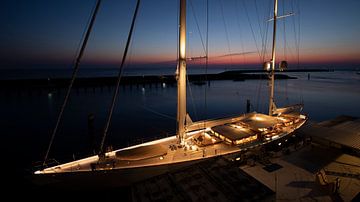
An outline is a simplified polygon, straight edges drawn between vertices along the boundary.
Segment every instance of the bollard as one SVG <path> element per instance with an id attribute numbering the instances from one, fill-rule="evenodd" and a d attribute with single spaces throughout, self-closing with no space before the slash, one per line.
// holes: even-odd
<path id="1" fill-rule="evenodd" d="M 250 101 L 248 98 L 246 101 L 246 113 L 249 113 L 250 111 Z"/>

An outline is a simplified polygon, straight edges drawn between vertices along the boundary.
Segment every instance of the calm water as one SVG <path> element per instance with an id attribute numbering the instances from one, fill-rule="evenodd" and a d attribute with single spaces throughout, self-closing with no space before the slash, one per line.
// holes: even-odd
<path id="1" fill-rule="evenodd" d="M 2 148 L 5 149 L 6 158 L 18 172 L 23 173 L 25 168 L 30 168 L 33 162 L 42 160 L 50 138 L 50 135 L 66 90 L 62 89 L 50 92 L 44 90 L 30 91 L 1 91 L 0 105 L 2 118 L 0 123 Z M 156 137 L 162 137 L 174 134 L 176 125 L 176 86 L 161 85 L 131 86 L 122 86 L 107 141 L 115 149 Z M 307 73 L 292 73 L 288 75 L 299 77 L 297 79 L 276 81 L 276 101 L 278 106 L 303 102 L 305 106 L 304 110 L 312 120 L 319 121 L 333 118 L 340 115 L 360 116 L 360 76 L 353 72 L 339 71 L 341 72 L 327 72 L 311 73 L 309 81 Z M 72 94 L 67 108 L 64 115 L 64 120 L 56 137 L 50 156 L 62 161 L 83 157 L 92 153 L 94 143 L 99 141 L 114 88 L 92 88 L 90 89 L 75 89 Z M 213 81 L 208 85 L 198 85 L 190 84 L 188 90 L 188 111 L 194 121 L 206 118 L 216 118 L 244 113 L 246 108 L 246 99 L 251 100 L 252 111 L 267 112 L 268 93 L 267 80 L 249 80 L 244 82 L 224 81 Z M 92 112 L 95 116 L 95 138 L 88 133 L 87 115 Z M 9 154 L 21 156 L 21 161 L 16 161 Z"/>
<path id="2" fill-rule="evenodd" d="M 59 68 L 50 69 L 40 68 L 36 69 L 34 66 L 35 69 L 11 69 L 1 70 L 0 79 L 21 79 L 44 78 L 70 78 L 72 74 L 72 69 L 66 69 L 65 67 Z M 124 75 L 132 76 L 151 75 L 174 75 L 176 68 L 175 69 L 176 64 L 171 67 L 160 67 L 156 68 L 152 67 L 147 68 L 145 67 L 140 68 L 138 67 L 124 67 Z M 118 76 L 118 67 L 106 67 L 104 68 L 79 68 L 78 77 L 101 77 Z M 201 67 L 191 67 L 193 68 L 188 68 L 187 73 L 190 74 L 205 74 L 205 68 Z M 226 70 L 226 68 L 220 68 L 217 67 L 213 68 L 208 68 L 207 73 L 218 73 Z"/>

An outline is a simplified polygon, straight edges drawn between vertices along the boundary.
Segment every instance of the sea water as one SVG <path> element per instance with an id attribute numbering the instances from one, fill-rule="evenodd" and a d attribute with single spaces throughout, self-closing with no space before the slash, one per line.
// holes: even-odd
<path id="1" fill-rule="evenodd" d="M 18 173 L 23 173 L 26 168 L 30 168 L 35 161 L 41 161 L 46 151 L 65 93 L 66 89 L 46 90 L 7 90 L 3 88 L 0 93 L 1 97 L 0 102 L 1 119 L 0 124 L 2 148 L 7 156 L 5 158 Z M 121 85 L 120 91 L 106 141 L 106 146 L 111 146 L 115 149 L 161 137 L 165 137 L 176 133 L 177 86 L 164 84 L 140 85 Z M 360 116 L 360 76 L 353 71 L 336 71 L 332 72 L 313 72 L 285 73 L 290 76 L 294 76 L 298 79 L 276 80 L 275 91 L 275 100 L 278 107 L 299 103 L 304 103 L 304 113 L 308 114 L 311 121 L 320 121 L 334 118 L 340 115 Z M 54 158 L 61 162 L 81 158 L 95 153 L 98 147 L 103 131 L 114 89 L 110 87 L 82 88 L 73 89 L 50 154 L 50 158 Z M 223 81 L 211 81 L 203 85 L 196 85 L 190 82 L 187 91 L 187 109 L 193 121 L 225 117 L 246 113 L 246 101 L 250 100 L 251 106 L 249 110 L 266 113 L 268 108 L 268 88 L 266 80 L 255 80 L 237 81 L 225 80 Z M 100 71 L 90 70 L 85 76 L 111 76 L 116 72 L 113 70 L 104 70 Z M 39 76 L 39 71 L 32 74 L 16 74 L 22 78 Z M 94 114 L 94 125 L 89 127 L 88 118 L 89 114 Z M 68 73 L 58 73 L 51 76 L 65 77 Z M 42 77 L 47 77 L 51 71 L 43 70 Z M 153 72 L 149 71 L 148 74 L 159 74 L 160 69 Z M 161 74 L 168 74 L 174 70 L 166 70 Z M 13 160 L 16 155 L 21 160 Z M 213 73 L 221 71 L 213 69 Z"/>

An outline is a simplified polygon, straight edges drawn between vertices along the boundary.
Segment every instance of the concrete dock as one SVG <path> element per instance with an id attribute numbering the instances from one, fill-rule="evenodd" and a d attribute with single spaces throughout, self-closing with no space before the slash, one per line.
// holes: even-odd
<path id="1" fill-rule="evenodd" d="M 338 131 L 341 126 L 350 125 L 356 128 L 360 126 L 358 118 L 341 116 L 335 119 L 319 123 L 312 122 L 300 129 L 290 138 L 280 140 L 270 147 L 231 157 L 223 157 L 201 163 L 184 169 L 171 172 L 137 183 L 131 187 L 132 201 L 235 201 L 357 201 L 360 196 L 360 158 L 356 150 L 349 149 L 347 145 L 339 146 L 340 143 L 333 142 L 334 138 L 329 138 L 328 134 L 322 135 L 330 141 L 319 140 L 319 133 L 315 139 L 314 133 L 310 133 L 312 127 L 326 127 L 330 131 L 332 127 Z M 348 129 L 343 136 L 358 135 L 358 130 L 350 134 Z M 296 141 L 291 141 L 295 137 Z M 274 151 L 269 151 L 271 147 Z"/>
<path id="2" fill-rule="evenodd" d="M 274 201 L 275 197 L 274 192 L 252 177 L 236 167 L 232 162 L 223 157 L 219 157 L 184 169 L 164 174 L 136 184 L 132 186 L 132 197 L 133 201 Z"/>

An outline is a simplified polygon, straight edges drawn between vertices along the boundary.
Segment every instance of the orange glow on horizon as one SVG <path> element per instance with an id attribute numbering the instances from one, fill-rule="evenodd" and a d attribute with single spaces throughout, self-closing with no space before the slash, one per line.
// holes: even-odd
<path id="1" fill-rule="evenodd" d="M 360 55 L 356 53 L 348 52 L 335 53 L 328 50 L 316 51 L 318 50 L 309 50 L 305 51 L 299 55 L 300 64 L 310 64 L 319 65 L 323 64 L 326 65 L 336 63 L 360 63 Z M 131 65 L 133 64 L 138 65 L 171 65 L 176 64 L 177 55 L 172 53 L 168 53 L 162 54 L 155 53 L 153 54 L 133 54 L 128 57 L 127 63 Z M 263 61 L 261 61 L 259 55 L 256 53 L 247 55 L 217 56 L 218 55 L 212 56 L 210 55 L 208 62 L 209 65 L 252 65 L 250 66 L 257 65 L 262 66 Z M 112 64 L 116 65 L 121 63 L 121 55 L 112 54 L 110 55 L 105 54 L 99 55 L 95 55 L 88 56 L 84 58 L 84 64 Z M 205 65 L 205 58 L 201 58 L 203 59 L 187 60 L 188 65 Z M 289 54 L 286 60 L 289 62 L 290 66 L 298 63 L 297 55 L 293 55 Z M 284 60 L 282 55 L 278 55 L 277 61 Z M 269 58 L 265 57 L 265 61 Z"/>

